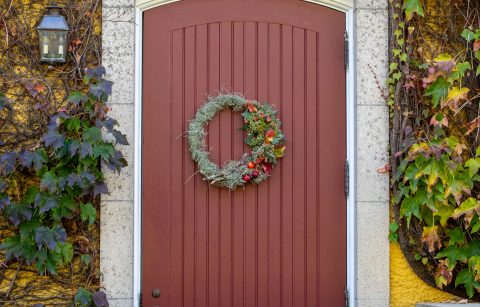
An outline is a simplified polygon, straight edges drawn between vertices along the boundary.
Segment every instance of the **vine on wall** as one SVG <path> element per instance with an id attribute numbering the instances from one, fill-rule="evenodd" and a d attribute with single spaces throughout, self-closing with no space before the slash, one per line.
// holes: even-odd
<path id="1" fill-rule="evenodd" d="M 479 105 L 480 45 L 480 2 L 467 0 L 446 1 L 434 0 L 390 0 L 390 72 L 388 81 L 389 91 L 388 101 L 391 108 L 391 148 L 392 200 L 395 222 L 390 225 L 390 240 L 399 241 L 402 250 L 414 271 L 429 284 L 459 296 L 480 299 L 480 283 L 480 109 Z"/>
<path id="2" fill-rule="evenodd" d="M 0 212 L 3 217 L 0 221 L 0 304 L 47 305 L 108 306 L 105 293 L 101 291 L 99 264 L 99 233 L 98 212 L 100 195 L 108 192 L 101 166 L 118 173 L 127 164 L 117 145 L 128 145 L 126 138 L 117 128 L 118 123 L 107 115 L 110 109 L 107 103 L 113 84 L 104 78 L 106 71 L 101 66 L 101 0 L 66 0 L 60 4 L 71 29 L 68 58 L 66 64 L 51 66 L 39 62 L 38 43 L 35 27 L 49 2 L 45 0 L 9 0 L 0 2 Z"/>

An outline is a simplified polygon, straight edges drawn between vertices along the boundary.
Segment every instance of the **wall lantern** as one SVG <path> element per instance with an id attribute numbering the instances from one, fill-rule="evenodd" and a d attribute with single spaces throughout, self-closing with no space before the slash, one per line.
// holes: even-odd
<path id="1" fill-rule="evenodd" d="M 47 7 L 46 11 L 37 28 L 38 34 L 39 35 L 40 59 L 42 62 L 57 63 L 63 63 L 66 61 L 66 57 L 68 45 L 68 35 L 69 27 L 64 17 L 60 13 L 62 8 L 55 3 L 53 3 Z"/>

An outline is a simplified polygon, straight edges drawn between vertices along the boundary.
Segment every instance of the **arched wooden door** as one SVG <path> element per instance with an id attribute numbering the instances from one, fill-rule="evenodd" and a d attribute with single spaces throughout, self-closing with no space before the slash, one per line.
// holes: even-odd
<path id="1" fill-rule="evenodd" d="M 343 306 L 346 280 L 346 203 L 343 190 L 343 169 L 346 156 L 344 42 L 345 14 L 328 8 L 298 0 L 186 0 L 151 9 L 144 13 L 143 61 L 142 278 L 143 306 L 323 306 L 328 307 Z M 215 95 L 220 91 L 233 91 L 262 102 L 266 101 L 277 106 L 287 140 L 286 156 L 278 164 L 269 180 L 256 187 L 252 186 L 233 192 L 209 187 L 196 172 L 184 135 L 189 121 L 208 95 Z M 247 149 L 243 142 L 241 115 L 225 111 L 210 124 L 208 140 L 212 158 L 219 163 L 239 158 Z M 157 299 L 152 296 L 152 289 L 159 289 L 161 294 Z"/>

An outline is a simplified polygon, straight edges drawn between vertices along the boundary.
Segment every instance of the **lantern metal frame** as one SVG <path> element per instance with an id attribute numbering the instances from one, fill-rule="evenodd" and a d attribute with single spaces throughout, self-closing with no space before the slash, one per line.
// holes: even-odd
<path id="1" fill-rule="evenodd" d="M 53 2 L 47 7 L 44 15 L 40 21 L 37 27 L 39 42 L 40 61 L 50 63 L 62 63 L 66 62 L 69 42 L 68 34 L 70 29 L 65 18 L 61 13 L 62 7 Z"/>

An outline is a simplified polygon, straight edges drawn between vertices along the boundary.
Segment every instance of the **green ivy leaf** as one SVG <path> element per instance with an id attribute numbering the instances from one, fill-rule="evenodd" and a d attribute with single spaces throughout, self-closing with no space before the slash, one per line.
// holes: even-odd
<path id="1" fill-rule="evenodd" d="M 88 101 L 88 96 L 80 92 L 76 91 L 75 91 L 71 93 L 68 98 L 67 101 L 72 103 L 76 105 L 79 105 L 80 103 L 84 103 Z"/>
<path id="2" fill-rule="evenodd" d="M 461 34 L 462 37 L 468 42 L 470 42 L 475 39 L 475 33 L 468 29 L 464 29 L 462 33 Z"/>
<path id="3" fill-rule="evenodd" d="M 81 124 L 80 119 L 76 117 L 71 117 L 73 118 L 66 119 L 64 123 L 66 128 L 69 132 L 78 132 L 80 128 Z"/>
<path id="4" fill-rule="evenodd" d="M 76 306 L 85 306 L 89 307 L 92 302 L 92 294 L 88 291 L 85 289 L 80 287 L 77 291 L 74 298 L 74 302 Z"/>
<path id="5" fill-rule="evenodd" d="M 470 197 L 465 201 L 457 208 L 454 211 L 452 215 L 453 218 L 458 218 L 463 215 L 466 214 L 470 214 L 474 211 L 479 211 L 480 209 L 480 203 L 474 198 Z"/>
<path id="6" fill-rule="evenodd" d="M 455 227 L 455 228 L 449 231 L 448 234 L 450 236 L 449 245 L 459 244 L 463 244 L 465 240 L 465 236 L 462 229 L 459 227 Z"/>
<path id="7" fill-rule="evenodd" d="M 480 283 L 477 282 L 473 273 L 467 269 L 465 269 L 458 273 L 458 274 L 455 281 L 455 287 L 459 286 L 457 285 L 462 285 L 466 288 L 467 294 L 470 298 L 474 295 L 475 291 L 473 290 L 480 288 Z"/>
<path id="8" fill-rule="evenodd" d="M 107 161 L 114 155 L 115 151 L 114 146 L 111 144 L 95 144 L 93 148 L 93 156 L 96 158 L 100 157 L 105 161 Z"/>
<path id="9" fill-rule="evenodd" d="M 43 176 L 40 183 L 40 187 L 43 189 L 47 189 L 50 193 L 56 193 L 58 189 L 58 184 L 57 177 L 51 172 L 46 172 Z"/>
<path id="10" fill-rule="evenodd" d="M 420 2 L 420 0 L 405 0 L 403 6 L 405 13 L 406 21 L 410 21 L 413 17 L 414 12 L 415 13 L 423 17 L 424 13 L 423 8 Z"/>
<path id="11" fill-rule="evenodd" d="M 446 98 L 449 90 L 450 84 L 449 82 L 442 77 L 439 77 L 439 78 L 428 86 L 425 92 L 425 96 L 430 96 L 432 97 L 433 107 L 436 108 L 442 100 Z"/>
<path id="12" fill-rule="evenodd" d="M 4 240 L 0 245 L 0 249 L 5 250 L 5 258 L 8 260 L 14 258 L 14 257 L 18 259 L 22 254 L 22 248 L 21 239 L 18 237 L 9 237 Z"/>
<path id="13" fill-rule="evenodd" d="M 448 79 L 448 81 L 452 83 L 454 81 L 462 79 L 465 75 L 466 72 L 471 69 L 471 66 L 469 62 L 461 62 L 456 65 L 455 69 L 451 75 Z"/>
<path id="14" fill-rule="evenodd" d="M 82 254 L 80 258 L 82 262 L 86 264 L 87 265 L 89 265 L 91 262 L 91 256 L 87 254 Z"/>
<path id="15" fill-rule="evenodd" d="M 57 207 L 52 210 L 54 219 L 57 221 L 61 221 L 62 218 L 71 218 L 72 216 L 73 211 L 75 210 L 76 204 L 74 200 L 67 196 L 65 196 L 60 199 L 59 204 Z"/>
<path id="16" fill-rule="evenodd" d="M 88 219 L 88 222 L 91 226 L 94 222 L 96 217 L 96 210 L 94 206 L 90 203 L 86 203 L 88 204 L 81 204 L 80 206 L 81 214 L 80 214 L 82 221 L 87 221 Z"/>
<path id="17" fill-rule="evenodd" d="M 469 173 L 470 177 L 473 177 L 477 173 L 480 168 L 480 158 L 470 158 L 465 164 L 465 166 L 469 169 Z"/>
<path id="18" fill-rule="evenodd" d="M 457 262 L 458 261 L 465 261 L 467 260 L 467 256 L 465 250 L 462 248 L 454 245 L 450 245 L 438 253 L 437 252 L 436 259 L 445 258 L 445 256 L 448 260 L 450 265 L 454 267 Z"/>
<path id="19" fill-rule="evenodd" d="M 87 129 L 86 130 L 83 135 L 85 141 L 86 141 L 92 144 L 98 143 L 102 141 L 102 137 L 100 129 L 98 129 L 98 128 L 94 126 Z"/>
<path id="20" fill-rule="evenodd" d="M 74 251 L 73 245 L 70 243 L 69 242 L 62 244 L 58 244 L 55 249 L 55 252 L 60 255 L 62 256 L 62 260 L 64 264 L 68 264 L 71 263 L 72 259 L 73 259 Z"/>

